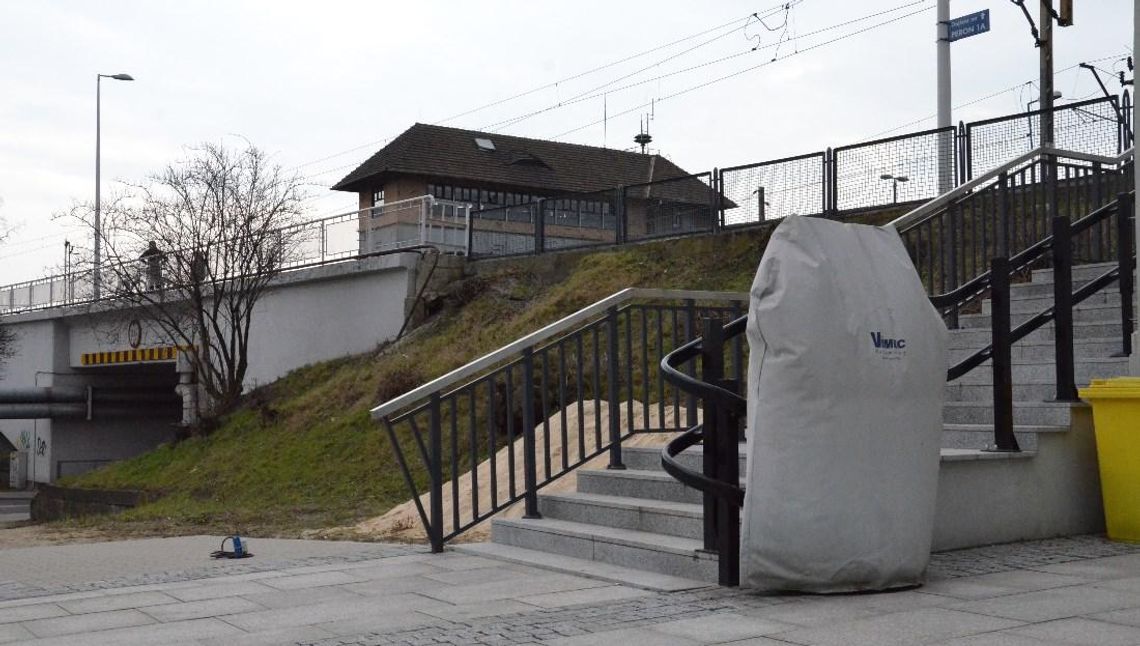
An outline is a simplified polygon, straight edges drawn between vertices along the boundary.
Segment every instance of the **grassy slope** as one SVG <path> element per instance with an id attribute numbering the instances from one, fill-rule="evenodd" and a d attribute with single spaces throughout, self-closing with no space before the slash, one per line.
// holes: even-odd
<path id="1" fill-rule="evenodd" d="M 161 499 L 115 518 L 94 518 L 81 521 L 127 532 L 241 531 L 247 533 L 292 534 L 378 515 L 408 497 L 386 439 L 368 417 L 368 408 L 616 291 L 631 286 L 746 291 L 767 239 L 767 231 L 754 230 L 723 235 L 665 241 L 595 253 L 562 254 L 497 263 L 484 267 L 479 277 L 466 281 L 456 295 L 464 304 L 445 308 L 431 323 L 400 343 L 373 353 L 307 366 L 250 395 L 242 409 L 231 415 L 211 437 L 162 446 L 152 452 L 64 482 L 73 486 L 155 490 L 165 494 Z"/>

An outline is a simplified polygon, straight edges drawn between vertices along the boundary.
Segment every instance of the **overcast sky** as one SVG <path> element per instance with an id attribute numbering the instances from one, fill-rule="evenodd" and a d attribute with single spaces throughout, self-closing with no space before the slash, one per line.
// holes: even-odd
<path id="1" fill-rule="evenodd" d="M 652 103 L 652 147 L 691 172 L 812 151 L 897 132 L 933 127 L 935 107 L 934 0 L 799 0 L 785 13 L 773 0 L 643 1 L 320 2 L 188 1 L 183 2 L 0 0 L 0 216 L 17 230 L 0 252 L 0 284 L 33 278 L 62 262 L 64 239 L 89 247 L 91 234 L 52 218 L 75 200 L 94 199 L 95 74 L 130 73 L 137 82 L 103 81 L 102 162 L 105 196 L 118 180 L 137 181 L 184 154 L 183 146 L 209 141 L 239 144 L 236 134 L 273 153 L 280 164 L 305 174 L 310 184 L 312 217 L 354 209 L 355 197 L 326 188 L 416 121 L 627 149 Z M 953 0 L 952 17 L 990 7 L 992 31 L 952 44 L 954 104 L 991 97 L 954 110 L 954 120 L 968 120 L 1020 111 L 1035 94 L 1039 60 L 1024 17 L 1009 0 Z M 1127 0 L 1076 1 L 1076 26 L 1056 30 L 1056 88 L 1068 100 L 1101 95 L 1091 76 L 1076 63 L 1099 59 L 1098 66 L 1114 72 L 1131 50 L 1133 4 Z M 525 93 L 522 97 L 472 112 L 478 107 Z M 748 18 L 754 11 L 767 16 L 762 24 Z M 1108 77 L 1109 91 L 1119 92 L 1119 83 Z"/>

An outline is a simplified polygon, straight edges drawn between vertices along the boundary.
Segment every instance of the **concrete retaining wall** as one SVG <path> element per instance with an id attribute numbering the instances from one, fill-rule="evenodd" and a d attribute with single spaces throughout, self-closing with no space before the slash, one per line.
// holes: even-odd
<path id="1" fill-rule="evenodd" d="M 31 515 L 33 520 L 41 522 L 87 515 L 117 513 L 134 507 L 153 499 L 155 495 L 134 491 L 98 490 L 68 488 L 45 484 L 40 484 L 31 505 Z"/>
<path id="2" fill-rule="evenodd" d="M 943 462 L 940 471 L 933 549 L 937 551 L 1016 541 L 1104 532 L 1104 522 L 1096 451 L 1090 408 L 1077 404 L 1072 411 L 1072 429 L 1066 432 L 1039 433 L 1036 455 L 1017 458 Z"/>

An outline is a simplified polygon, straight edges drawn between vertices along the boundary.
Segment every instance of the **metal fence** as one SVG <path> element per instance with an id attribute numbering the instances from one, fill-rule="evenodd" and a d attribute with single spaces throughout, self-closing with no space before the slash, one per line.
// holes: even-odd
<path id="1" fill-rule="evenodd" d="M 1061 149 L 1113 157 L 1124 150 L 1124 142 L 1131 139 L 1130 125 L 1127 119 L 1122 120 L 1117 97 L 1105 97 L 1056 107 L 1053 111 L 1054 131 L 1054 144 Z M 1041 145 L 1040 124 L 1041 110 L 1027 112 L 964 124 L 964 157 L 967 179 L 981 175 L 1012 158 L 1025 153 Z"/>
<path id="2" fill-rule="evenodd" d="M 715 185 L 713 173 L 702 173 L 627 186 L 623 189 L 622 227 L 622 241 L 625 242 L 710 232 L 714 231 L 718 223 L 718 195 Z"/>
<path id="3" fill-rule="evenodd" d="M 836 148 L 831 153 L 831 211 L 843 211 L 931 199 L 957 185 L 955 172 L 956 162 L 955 127 L 945 127 Z"/>
<path id="4" fill-rule="evenodd" d="M 281 269 L 289 270 L 344 260 L 368 254 L 427 244 L 452 253 L 465 252 L 470 205 L 426 196 L 313 220 L 281 228 L 278 233 L 287 242 Z M 94 298 L 94 283 L 91 268 L 86 267 L 66 273 L 0 286 L 0 315 L 91 302 Z M 113 283 L 130 276 L 146 282 L 146 263 L 140 259 L 135 266 L 105 264 L 102 273 L 102 290 L 105 298 L 114 298 L 117 290 Z M 189 258 L 195 249 L 164 251 L 164 255 L 179 254 Z"/>
<path id="5" fill-rule="evenodd" d="M 611 245 L 619 242 L 619 215 L 622 203 L 621 188 L 591 193 L 578 193 L 564 197 L 555 197 L 518 205 L 509 205 L 474 211 L 471 216 L 470 235 L 467 246 L 467 254 L 472 258 L 510 256 L 601 245 Z"/>
<path id="6" fill-rule="evenodd" d="M 820 152 L 727 168 L 719 170 L 719 186 L 721 193 L 721 226 L 747 225 L 792 215 L 822 215 L 828 208 L 825 186 L 828 163 L 827 153 Z"/>

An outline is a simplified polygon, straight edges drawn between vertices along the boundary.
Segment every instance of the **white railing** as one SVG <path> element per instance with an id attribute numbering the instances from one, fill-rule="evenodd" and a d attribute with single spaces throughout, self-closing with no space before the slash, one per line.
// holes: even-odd
<path id="1" fill-rule="evenodd" d="M 284 271 L 351 259 L 375 253 L 388 252 L 410 247 L 433 246 L 446 253 L 466 253 L 471 205 L 424 196 L 311 220 L 285 227 L 279 231 L 294 244 L 283 266 Z M 86 268 L 61 274 L 0 286 L 0 315 L 86 303 L 95 300 L 91 268 Z M 121 274 L 108 264 L 102 273 L 105 286 L 110 276 Z M 139 260 L 138 271 L 141 278 L 145 273 L 145 263 Z M 115 298 L 114 289 L 108 289 L 105 298 Z"/>

